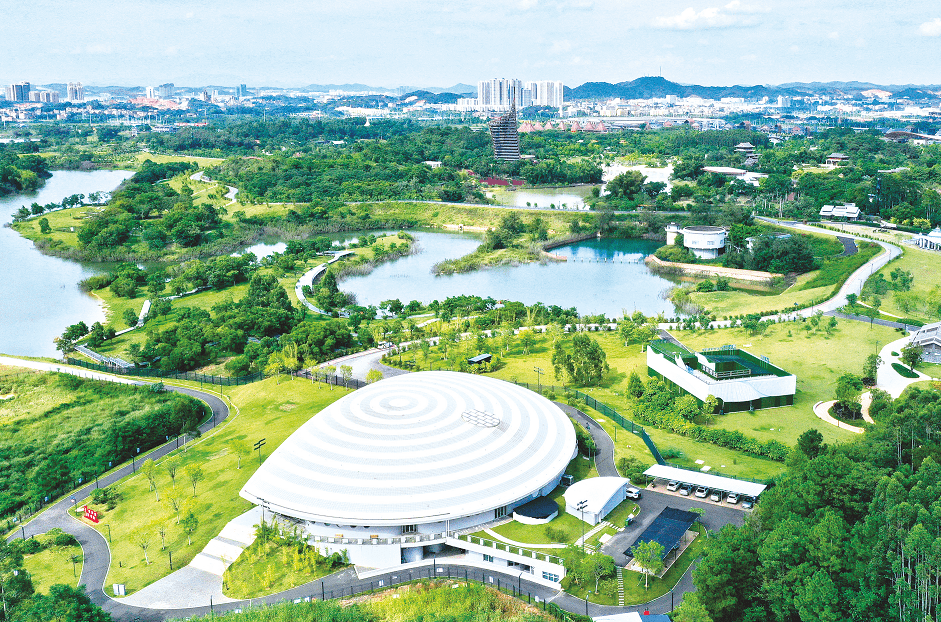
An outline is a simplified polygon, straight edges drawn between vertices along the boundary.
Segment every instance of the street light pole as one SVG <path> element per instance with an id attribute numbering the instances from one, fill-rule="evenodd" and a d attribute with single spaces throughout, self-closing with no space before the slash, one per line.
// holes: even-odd
<path id="1" fill-rule="evenodd" d="M 584 511 L 587 506 L 587 500 L 582 500 L 576 505 L 576 509 L 580 511 L 581 515 L 582 527 L 582 549 L 584 554 L 585 548 L 585 530 L 584 515 Z M 586 606 L 587 608 L 587 601 Z"/>
<path id="2" fill-rule="evenodd" d="M 545 373 L 542 369 L 538 367 L 534 367 L 534 370 L 537 374 L 537 392 L 541 394 L 541 376 L 544 372 Z"/>

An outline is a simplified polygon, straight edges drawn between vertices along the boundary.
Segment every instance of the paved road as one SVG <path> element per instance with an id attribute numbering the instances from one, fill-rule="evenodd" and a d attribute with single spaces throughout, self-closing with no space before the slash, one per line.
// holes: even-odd
<path id="1" fill-rule="evenodd" d="M 87 497 L 96 486 L 107 486 L 132 473 L 135 465 L 125 465 L 54 504 L 24 526 L 23 530 L 9 538 L 38 535 L 58 526 L 75 537 L 83 548 L 84 560 L 80 583 L 85 586 L 92 601 L 99 605 L 117 621 L 157 622 L 168 619 L 243 609 L 251 605 L 268 604 L 312 597 L 336 598 L 422 577 L 465 577 L 496 586 L 515 588 L 522 597 L 552 602 L 567 610 L 580 613 L 585 611 L 586 602 L 556 590 L 525 580 L 522 574 L 483 570 L 462 564 L 456 559 L 430 567 L 405 570 L 396 569 L 367 580 L 361 579 L 349 569 L 296 588 L 262 598 L 203 607 L 171 610 L 128 606 L 103 592 L 111 560 L 109 544 L 101 533 L 70 515 L 71 498 L 80 499 Z M 597 421 L 578 409 L 565 404 L 558 405 L 590 431 L 598 449 L 596 465 L 601 476 L 619 476 L 615 465 L 613 441 Z M 617 552 L 621 541 L 631 540 L 622 547 L 627 548 L 641 528 L 648 524 L 671 499 L 666 494 L 644 491 L 641 517 L 628 532 L 611 539 L 604 549 Z M 154 383 L 118 378 L 78 368 L 2 357 L 0 363 L 75 374 L 90 378 L 109 379 L 142 386 Z M 187 388 L 166 387 L 202 400 L 212 408 L 213 417 L 199 428 L 204 433 L 226 419 L 231 411 L 217 395 Z M 617 607 L 587 604 L 590 615 L 599 616 L 648 609 L 654 613 L 665 613 L 672 610 L 672 593 L 641 606 Z M 736 518 L 723 515 L 721 510 L 734 511 L 685 498 L 684 508 L 693 505 L 705 505 L 704 524 L 708 529 L 716 529 Z M 677 603 L 685 592 L 695 589 L 688 570 L 674 590 Z M 161 458 L 177 447 L 171 442 L 140 456 L 140 460 Z M 352 357 L 361 359 L 360 364 L 377 365 L 382 352 L 373 351 Z M 627 558 L 621 553 L 615 559 L 621 564 Z"/>

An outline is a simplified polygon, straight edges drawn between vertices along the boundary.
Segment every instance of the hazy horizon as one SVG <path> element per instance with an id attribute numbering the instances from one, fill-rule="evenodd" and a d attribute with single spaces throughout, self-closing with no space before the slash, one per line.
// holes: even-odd
<path id="1" fill-rule="evenodd" d="M 447 4 L 418 0 L 404 4 L 383 0 L 364 0 L 358 3 L 292 2 L 276 0 L 261 7 L 246 0 L 183 2 L 179 0 L 94 0 L 83 5 L 40 0 L 25 6 L 3 0 L 8 25 L 0 42 L 0 80 L 41 84 L 77 81 L 98 86 L 145 86 L 169 82 L 188 86 L 244 84 L 288 88 L 317 84 L 357 83 L 386 88 L 402 86 L 443 87 L 494 77 L 561 80 L 570 87 L 593 81 L 620 82 L 658 74 L 674 82 L 711 86 L 854 81 L 882 84 L 941 84 L 941 66 L 927 59 L 941 57 L 941 5 L 923 0 L 904 3 L 834 0 L 826 4 L 800 0 L 719 0 L 648 3 L 625 0 L 476 0 Z"/>

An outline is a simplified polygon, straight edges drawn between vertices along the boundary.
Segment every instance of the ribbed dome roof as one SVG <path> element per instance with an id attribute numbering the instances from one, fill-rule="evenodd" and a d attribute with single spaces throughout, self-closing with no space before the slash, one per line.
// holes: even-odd
<path id="1" fill-rule="evenodd" d="M 494 378 L 454 372 L 432 371 L 395 376 L 357 390 L 325 408 L 290 436 L 265 462 L 243 487 L 240 496 L 284 515 L 342 525 L 393 525 L 426 523 L 472 515 L 528 498 L 559 476 L 575 454 L 576 442 L 572 423 L 558 407 L 534 392 Z"/>

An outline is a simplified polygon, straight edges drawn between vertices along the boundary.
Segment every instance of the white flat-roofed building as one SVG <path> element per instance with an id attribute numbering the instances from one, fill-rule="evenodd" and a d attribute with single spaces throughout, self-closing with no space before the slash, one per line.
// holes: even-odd
<path id="1" fill-rule="evenodd" d="M 820 214 L 821 219 L 843 219 L 853 221 L 857 220 L 860 215 L 860 210 L 855 203 L 845 203 L 841 205 L 825 205 L 821 207 Z"/>
<path id="2" fill-rule="evenodd" d="M 352 563 L 381 568 L 422 560 L 442 550 L 445 544 L 476 554 L 471 542 L 458 539 L 458 534 L 513 514 L 515 508 L 554 490 L 576 452 L 575 431 L 569 418 L 552 402 L 522 387 L 489 377 L 445 371 L 430 371 L 392 377 L 359 389 L 325 408 L 279 446 L 244 486 L 240 496 L 304 528 L 312 545 L 331 552 L 346 550 Z M 538 577 L 542 571 L 559 579 L 565 572 L 549 567 L 535 555 L 526 569 Z M 486 562 L 519 562 L 495 551 L 477 556 Z"/>
<path id="3" fill-rule="evenodd" d="M 718 399 L 720 409 L 725 413 L 792 405 L 796 391 L 796 376 L 770 363 L 766 357 L 760 358 L 733 346 L 706 349 L 700 352 L 693 352 L 678 344 L 664 340 L 655 340 L 650 343 L 647 349 L 648 374 L 662 379 L 671 389 L 690 394 L 703 404 L 711 395 Z"/>

